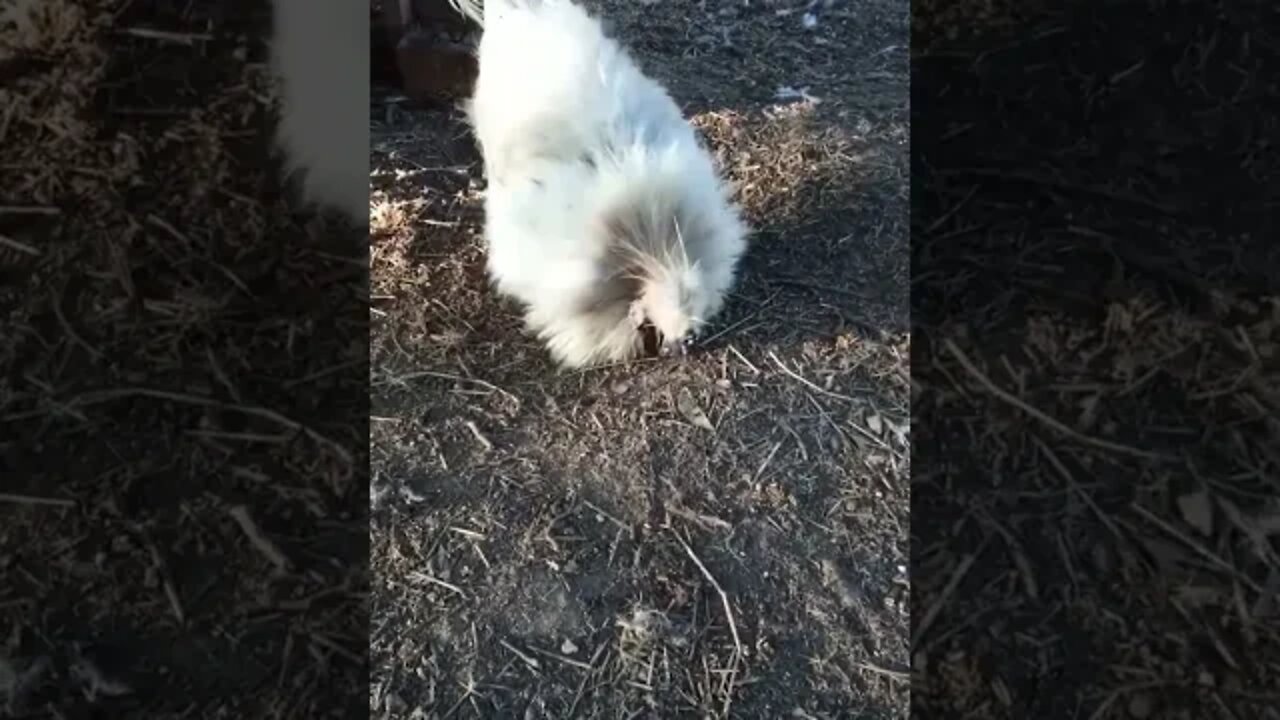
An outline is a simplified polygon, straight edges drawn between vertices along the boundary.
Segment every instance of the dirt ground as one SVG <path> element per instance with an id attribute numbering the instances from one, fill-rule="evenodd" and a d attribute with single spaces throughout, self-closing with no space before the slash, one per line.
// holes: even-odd
<path id="1" fill-rule="evenodd" d="M 157 0 L 51 0 L 0 5 L 0 497 L 0 716 L 53 718 L 186 717 L 357 717 L 366 708 L 367 426 L 367 308 L 364 233 L 293 213 L 268 163 L 271 88 L 263 67 L 268 5 Z"/>
<path id="2" fill-rule="evenodd" d="M 755 232 L 743 279 L 705 348 L 687 359 L 571 372 L 554 370 L 541 346 L 521 331 L 517 308 L 497 298 L 485 281 L 481 240 L 483 180 L 474 146 L 457 112 L 413 110 L 385 93 L 373 106 L 372 379 L 373 707 L 387 717 L 580 717 L 905 718 L 908 711 L 908 253 L 907 2 L 834 2 L 807 31 L 799 3 L 591 2 L 687 110 L 734 182 Z"/>
<path id="3" fill-rule="evenodd" d="M 913 180 L 913 384 L 912 576 L 915 606 L 912 634 L 915 718 L 1279 718 L 1280 696 L 1280 562 L 1274 538 L 1280 534 L 1280 395 L 1280 254 L 1275 239 L 1276 169 L 1280 13 L 1264 6 L 1124 4 L 990 24 L 1014 29 L 980 36 L 987 3 L 973 3 L 963 36 L 922 20 L 933 10 L 956 19 L 954 4 L 919 3 L 912 78 Z"/>

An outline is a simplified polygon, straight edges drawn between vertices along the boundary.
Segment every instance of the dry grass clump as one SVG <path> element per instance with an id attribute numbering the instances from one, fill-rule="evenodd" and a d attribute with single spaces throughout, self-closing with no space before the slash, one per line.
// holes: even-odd
<path id="1" fill-rule="evenodd" d="M 1257 18 L 1212 7 L 1157 8 L 1117 5 L 1064 13 L 1053 33 L 1031 34 L 974 63 L 939 57 L 913 79 L 915 92 L 932 100 L 917 120 L 919 234 L 917 242 L 915 396 L 917 473 L 912 485 L 913 519 L 912 554 L 916 558 L 915 703 L 936 716 L 1048 717 L 1068 706 L 1089 717 L 1267 717 L 1273 699 L 1255 690 L 1276 682 L 1279 627 L 1273 601 L 1280 577 L 1274 550 L 1280 403 L 1275 393 L 1278 311 L 1273 283 L 1280 256 L 1257 209 L 1275 203 L 1275 191 L 1256 181 L 1276 163 L 1263 149 L 1275 144 L 1278 126 L 1237 101 L 1274 102 L 1278 51 L 1254 45 Z M 1217 163 L 1215 174 L 1185 173 L 1179 168 L 1193 156 Z M 1091 78 L 1101 74 L 1122 91 L 1099 96 Z M 1103 127 L 1125 127 L 1122 146 L 1105 141 Z M 1204 116 L 1249 134 L 1222 133 L 1200 122 Z M 1163 52 L 1173 65 L 1149 64 Z"/>
<path id="2" fill-rule="evenodd" d="M 804 102 L 780 106 L 758 114 L 746 114 L 730 110 L 702 113 L 691 118 L 691 123 L 702 132 L 716 152 L 717 162 L 736 187 L 736 199 L 756 222 L 781 215 L 802 216 L 812 209 L 833 201 L 849 201 L 849 190 L 859 172 L 865 173 L 868 156 L 878 151 L 868 147 L 858 148 L 849 128 L 833 125 L 815 117 L 816 106 Z"/>
<path id="3" fill-rule="evenodd" d="M 95 199 L 99 186 L 123 183 L 138 168 L 136 155 L 126 140 L 114 145 L 95 142 L 97 133 L 91 117 L 97 89 L 105 73 L 110 41 L 104 28 L 114 3 L 80 4 L 57 1 L 12 3 L 0 11 L 0 66 L 7 80 L 0 89 L 0 107 L 4 108 L 0 129 L 6 159 L 2 173 L 6 204 L 28 206 L 25 212 L 50 214 L 50 206 L 66 194 Z M 80 168 L 82 173 L 61 173 L 59 168 Z M 20 212 L 10 207 L 5 214 Z"/>
<path id="4" fill-rule="evenodd" d="M 1000 37 L 1026 25 L 1027 21 L 1042 17 L 1055 8 L 1043 3 L 1029 3 L 1012 0 L 968 0 L 964 2 L 948 2 L 936 0 L 921 0 L 913 4 L 911 20 L 913 50 L 918 53 L 954 46 L 982 37 Z"/>

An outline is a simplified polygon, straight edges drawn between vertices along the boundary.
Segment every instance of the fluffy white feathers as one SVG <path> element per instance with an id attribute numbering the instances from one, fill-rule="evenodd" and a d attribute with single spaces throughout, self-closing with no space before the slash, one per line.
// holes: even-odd
<path id="1" fill-rule="evenodd" d="M 273 0 L 272 68 L 280 84 L 280 120 L 276 141 L 285 154 L 286 170 L 300 179 L 303 194 L 309 201 L 337 208 L 360 225 L 368 221 L 369 178 L 368 173 L 370 46 L 367 32 L 369 7 L 367 0 Z"/>
<path id="2" fill-rule="evenodd" d="M 482 10 L 477 0 L 459 0 L 462 10 L 483 24 L 477 85 L 469 109 L 483 154 L 488 182 L 485 231 L 488 248 L 488 270 L 499 291 L 524 303 L 526 322 L 561 364 L 572 366 L 631 359 L 643 353 L 642 323 L 652 324 L 665 352 L 681 351 L 720 310 L 745 246 L 746 231 L 710 158 L 667 91 L 643 74 L 617 42 L 605 36 L 599 21 L 568 0 L 490 0 Z"/>

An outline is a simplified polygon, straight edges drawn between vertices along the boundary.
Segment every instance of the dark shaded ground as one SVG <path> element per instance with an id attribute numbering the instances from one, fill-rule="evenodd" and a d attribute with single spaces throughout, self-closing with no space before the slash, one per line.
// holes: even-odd
<path id="1" fill-rule="evenodd" d="M 739 189 L 738 196 L 757 232 L 743 280 L 706 349 L 686 361 L 557 373 L 536 341 L 521 334 L 517 309 L 495 297 L 484 278 L 480 170 L 472 141 L 455 113 L 412 111 L 386 97 L 375 104 L 372 265 L 374 291 L 372 472 L 374 495 L 373 704 L 388 717 L 582 717 L 905 718 L 907 706 L 907 359 L 906 4 L 837 3 L 807 33 L 799 12 L 775 3 L 717 4 L 674 2 L 597 4 L 618 34 L 687 107 Z M 786 87 L 822 100 L 778 99 Z"/>
<path id="2" fill-rule="evenodd" d="M 58 1 L 4 4 L 0 15 L 0 471 L 0 714 L 17 717 L 356 717 L 365 710 L 367 622 L 363 571 L 366 565 L 367 313 L 363 234 L 292 215 L 267 166 L 271 90 L 263 65 L 269 8 L 255 3 L 224 11 L 218 3 Z"/>
<path id="3" fill-rule="evenodd" d="M 1280 531 L 1280 356 L 1280 248 L 1274 244 L 1279 93 L 1280 27 L 1275 11 L 1214 3 L 1199 7 L 1163 3 L 1097 9 L 1041 19 L 983 39 L 945 38 L 941 23 L 919 21 L 913 72 L 913 325 L 918 336 L 914 356 L 912 527 L 914 702 L 918 717 L 1097 718 L 1276 718 L 1280 688 L 1280 560 L 1274 538 Z M 936 8 L 917 4 L 917 19 Z"/>

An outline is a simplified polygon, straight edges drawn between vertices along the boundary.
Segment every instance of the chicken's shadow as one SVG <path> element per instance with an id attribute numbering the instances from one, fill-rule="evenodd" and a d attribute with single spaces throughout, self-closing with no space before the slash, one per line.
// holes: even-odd
<path id="1" fill-rule="evenodd" d="M 756 198 L 741 198 L 752 231 L 748 250 L 739 267 L 739 280 L 724 309 L 707 333 L 704 348 L 711 351 L 732 344 L 778 349 L 850 332 L 870 340 L 909 331 L 909 204 L 904 156 L 897 159 L 884 141 L 856 140 L 841 150 L 842 160 L 816 163 L 813 170 L 784 179 L 777 188 L 757 188 Z M 742 196 L 747 188 L 768 182 L 750 177 L 734 177 L 733 160 L 726 169 Z M 747 124 L 775 122 L 767 110 L 753 110 L 744 115 Z M 751 151 L 710 141 L 721 158 Z M 844 130 L 814 117 L 814 133 Z M 737 165 L 771 161 L 767 155 L 760 160 L 737 161 Z"/>

